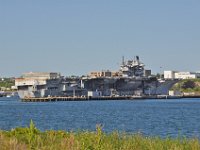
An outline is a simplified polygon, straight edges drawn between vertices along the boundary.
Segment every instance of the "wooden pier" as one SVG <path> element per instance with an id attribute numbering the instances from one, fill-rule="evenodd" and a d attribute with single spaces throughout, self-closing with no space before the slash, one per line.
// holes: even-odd
<path id="1" fill-rule="evenodd" d="M 160 95 L 150 96 L 145 95 L 143 96 L 115 96 L 117 97 L 110 96 L 94 97 L 50 97 L 34 98 L 24 98 L 20 100 L 23 102 L 48 102 L 65 101 L 86 101 L 103 100 L 136 100 L 153 99 L 179 99 L 184 97 L 178 96 L 174 96 L 176 97 L 170 96 L 164 96 L 162 95 L 158 96 Z"/>
<path id="2" fill-rule="evenodd" d="M 50 97 L 34 98 L 24 98 L 20 100 L 23 102 L 49 102 L 64 101 L 82 101 L 97 100 L 124 100 L 139 99 L 143 99 L 143 97 L 139 97 L 123 96 L 114 97 L 108 96 L 104 96 L 100 97 Z"/>

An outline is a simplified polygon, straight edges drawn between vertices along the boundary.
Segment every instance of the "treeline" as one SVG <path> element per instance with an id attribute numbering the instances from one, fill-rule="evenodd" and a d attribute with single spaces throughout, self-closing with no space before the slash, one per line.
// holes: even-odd
<path id="1" fill-rule="evenodd" d="M 15 85 L 15 81 L 14 78 L 0 78 L 0 90 L 11 90 L 11 87 Z"/>

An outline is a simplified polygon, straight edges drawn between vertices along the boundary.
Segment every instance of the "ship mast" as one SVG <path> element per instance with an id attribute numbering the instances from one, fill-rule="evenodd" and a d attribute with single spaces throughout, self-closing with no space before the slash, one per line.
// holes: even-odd
<path id="1" fill-rule="evenodd" d="M 125 65 L 124 56 L 122 56 L 122 65 Z"/>

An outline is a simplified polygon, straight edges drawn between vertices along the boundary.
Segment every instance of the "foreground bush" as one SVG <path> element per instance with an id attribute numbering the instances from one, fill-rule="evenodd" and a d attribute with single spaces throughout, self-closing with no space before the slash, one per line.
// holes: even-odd
<path id="1" fill-rule="evenodd" d="M 102 130 L 100 126 L 97 126 L 96 132 L 83 131 L 77 132 L 55 131 L 48 131 L 42 132 L 37 129 L 31 120 L 30 127 L 24 128 L 17 128 L 10 131 L 0 131 L 0 150 L 24 150 L 28 149 L 41 150 L 196 150 L 200 149 L 200 144 L 198 139 L 194 139 L 178 138 L 175 139 L 169 138 L 162 139 L 158 137 L 145 137 L 139 134 L 131 135 L 124 133 L 119 134 L 118 132 L 114 132 L 109 134 L 105 134 Z"/>

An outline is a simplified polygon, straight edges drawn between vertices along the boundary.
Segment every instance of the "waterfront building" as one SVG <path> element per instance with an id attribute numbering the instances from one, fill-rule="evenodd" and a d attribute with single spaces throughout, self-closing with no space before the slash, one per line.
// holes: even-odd
<path id="1" fill-rule="evenodd" d="M 171 71 L 164 71 L 164 78 L 167 79 L 193 79 L 200 78 L 200 73 L 196 72 L 185 72 Z"/>
<path id="2" fill-rule="evenodd" d="M 101 71 L 96 71 L 90 72 L 89 76 L 92 77 L 111 77 L 112 76 L 112 72 L 108 70 L 104 71 L 105 70 Z"/>
<path id="3" fill-rule="evenodd" d="M 199 77 L 199 75 L 197 73 L 193 72 L 179 72 L 175 73 L 175 79 L 195 79 Z"/>
<path id="4" fill-rule="evenodd" d="M 164 71 L 164 79 L 175 79 L 175 73 L 178 71 Z"/>
<path id="5" fill-rule="evenodd" d="M 21 78 L 16 78 L 15 81 L 15 86 L 17 87 L 20 98 L 33 97 L 39 97 L 58 96 L 63 94 L 61 92 L 62 84 L 61 85 L 62 78 L 59 73 L 55 73 L 51 72 L 51 73 L 42 72 L 38 72 L 32 73 L 34 72 L 30 72 L 28 73 L 24 73 Z"/>

